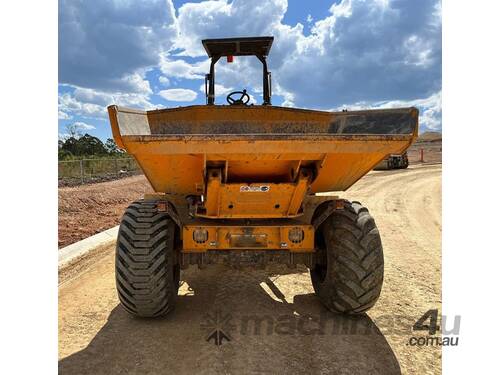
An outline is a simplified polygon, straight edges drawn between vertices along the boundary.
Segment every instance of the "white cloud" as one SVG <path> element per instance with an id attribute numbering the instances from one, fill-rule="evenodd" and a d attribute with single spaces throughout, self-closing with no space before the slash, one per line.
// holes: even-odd
<path id="1" fill-rule="evenodd" d="M 224 86 L 219 84 L 215 84 L 215 94 L 218 95 L 226 95 L 231 92 L 234 91 L 235 91 L 232 87 L 228 88 Z M 205 84 L 202 84 L 200 87 L 200 92 L 205 93 Z"/>
<path id="2" fill-rule="evenodd" d="M 158 79 L 161 84 L 166 87 L 168 87 L 170 85 L 170 81 L 167 77 L 163 76 L 160 76 Z"/>
<path id="3" fill-rule="evenodd" d="M 415 97 L 423 97 L 439 90 L 441 86 L 441 28 L 433 26 L 435 1 L 428 0 L 416 2 L 379 2 L 354 0 L 350 1 L 345 0 L 332 6 L 330 16 L 315 23 L 310 36 L 300 40 L 297 49 L 287 57 L 287 62 L 279 66 L 274 76 L 279 83 L 282 90 L 293 93 L 296 105 L 310 107 L 326 108 L 344 103 L 354 103 L 360 101 L 370 102 L 398 98 L 408 100 Z"/>
<path id="4" fill-rule="evenodd" d="M 69 93 L 59 94 L 58 100 L 59 102 L 59 109 L 66 113 L 70 113 L 74 115 L 78 115 L 98 118 L 106 116 L 106 108 L 100 105 L 93 103 L 88 103 L 82 102 L 78 100 L 73 96 Z"/>
<path id="5" fill-rule="evenodd" d="M 110 105 L 114 104 L 124 106 L 140 108 L 153 108 L 154 106 L 149 102 L 149 95 L 133 93 L 119 93 L 121 92 L 114 93 L 102 92 L 85 88 L 76 88 L 73 94 L 75 99 L 81 102 L 95 104 L 105 108 Z"/>
<path id="6" fill-rule="evenodd" d="M 205 38 L 266 35 L 272 35 L 272 31 L 275 25 L 279 24 L 287 8 L 287 0 L 257 0 L 249 1 L 235 0 L 230 3 L 226 1 L 205 1 L 198 3 L 186 3 L 178 9 L 178 20 L 179 34 L 174 46 L 183 49 L 182 55 L 193 56 L 205 56 L 206 54 L 201 44 L 201 40 Z"/>
<path id="7" fill-rule="evenodd" d="M 78 121 L 72 124 L 73 127 L 78 130 L 91 130 L 95 129 L 95 126 L 82 122 Z"/>
<path id="8" fill-rule="evenodd" d="M 64 112 L 59 110 L 58 113 L 58 119 L 61 120 L 67 120 L 72 118 L 71 116 Z"/>
<path id="9" fill-rule="evenodd" d="M 203 61 L 190 64 L 182 59 L 172 60 L 167 54 L 162 54 L 160 60 L 159 66 L 161 71 L 165 76 L 170 77 L 190 79 L 204 79 L 205 74 L 208 72 L 210 64 L 208 58 Z"/>
<path id="10" fill-rule="evenodd" d="M 282 106 L 287 107 L 293 107 L 295 106 L 294 101 L 294 97 L 293 93 L 292 93 L 284 91 L 282 93 L 284 100 L 282 104 Z"/>
<path id="11" fill-rule="evenodd" d="M 179 88 L 181 89 L 169 89 L 160 91 L 159 94 L 161 96 L 165 99 L 170 101 L 183 102 L 188 102 L 196 100 L 197 94 L 195 91 L 188 89 L 183 89 Z"/>
<path id="12" fill-rule="evenodd" d="M 99 90 L 111 91 L 145 93 L 149 91 L 149 82 L 144 78 L 146 70 L 158 64 L 160 53 L 171 48 L 177 31 L 174 8 L 171 0 L 153 0 L 138 2 L 128 1 L 102 0 L 93 2 L 70 0 L 59 0 L 59 82 L 81 87 L 87 87 Z"/>
<path id="13" fill-rule="evenodd" d="M 92 89 L 76 87 L 72 93 L 59 94 L 59 112 L 69 113 L 90 118 L 107 118 L 107 106 L 114 104 L 122 106 L 140 109 L 152 109 L 156 107 L 149 101 L 149 95 L 145 94 L 129 93 L 111 93 L 99 91 Z"/>
<path id="14" fill-rule="evenodd" d="M 424 66 L 432 63 L 431 57 L 432 49 L 432 41 L 424 40 L 420 37 L 416 35 L 410 35 L 403 43 L 404 47 L 406 51 L 405 64 L 420 66 Z"/>

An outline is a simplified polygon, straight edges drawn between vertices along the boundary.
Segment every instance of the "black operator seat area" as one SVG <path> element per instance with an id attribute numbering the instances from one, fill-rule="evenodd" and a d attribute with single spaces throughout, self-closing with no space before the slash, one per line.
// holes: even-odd
<path id="1" fill-rule="evenodd" d="M 267 68 L 267 57 L 270 51 L 274 38 L 270 36 L 262 37 L 247 37 L 229 38 L 207 39 L 201 41 L 208 55 L 211 59 L 210 72 L 205 78 L 205 87 L 207 103 L 209 105 L 215 104 L 215 65 L 221 57 L 227 57 L 229 63 L 234 56 L 256 56 L 261 62 L 263 66 L 263 105 L 271 105 L 271 74 Z M 245 90 L 232 92 L 227 96 L 227 100 L 230 105 L 247 105 L 249 97 Z"/>

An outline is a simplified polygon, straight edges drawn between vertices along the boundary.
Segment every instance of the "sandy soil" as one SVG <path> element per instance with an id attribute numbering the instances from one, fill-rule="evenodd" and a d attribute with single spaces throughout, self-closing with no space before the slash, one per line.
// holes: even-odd
<path id="1" fill-rule="evenodd" d="M 142 197 L 144 193 L 152 191 L 148 182 L 143 175 L 139 175 L 119 180 L 73 187 L 58 188 L 59 200 L 59 248 L 63 247 L 95 234 L 119 224 L 122 215 L 126 207 L 133 201 Z"/>
<path id="2" fill-rule="evenodd" d="M 233 270 L 215 266 L 202 270 L 192 267 L 181 274 L 182 283 L 176 310 L 165 318 L 154 320 L 131 318 L 118 304 L 114 283 L 114 256 L 112 247 L 105 250 L 95 261 L 77 272 L 73 269 L 65 276 L 59 290 L 59 367 L 62 374 L 158 373 L 203 374 L 223 373 L 228 374 L 248 373 L 381 374 L 441 374 L 441 349 L 437 347 L 417 347 L 407 345 L 414 322 L 427 310 L 441 307 L 441 165 L 411 166 L 408 170 L 371 172 L 343 196 L 364 202 L 374 216 L 381 233 L 385 252 L 385 282 L 381 297 L 373 309 L 360 318 L 347 318 L 327 312 L 314 295 L 307 270 L 303 268 L 293 270 L 277 267 L 266 270 Z M 206 338 L 217 324 L 232 340 L 217 346 Z M 254 317 L 262 319 L 261 329 L 256 333 Z M 227 320 L 216 318 L 229 315 Z"/>

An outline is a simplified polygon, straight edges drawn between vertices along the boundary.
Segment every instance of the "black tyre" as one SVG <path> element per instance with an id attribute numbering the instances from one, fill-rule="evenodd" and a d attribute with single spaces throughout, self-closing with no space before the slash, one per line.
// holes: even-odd
<path id="1" fill-rule="evenodd" d="M 384 264 L 382 245 L 379 233 L 374 221 L 367 209 L 358 202 L 346 202 L 343 209 L 334 211 L 317 230 L 316 239 L 318 250 L 316 265 L 310 271 L 313 286 L 316 294 L 324 305 L 333 312 L 352 314 L 360 314 L 371 308 L 377 300 L 381 292 L 383 282 Z"/>
<path id="2" fill-rule="evenodd" d="M 115 266 L 116 286 L 121 304 L 132 315 L 143 317 L 155 317 L 163 315 L 174 309 L 179 285 L 180 271 L 176 252 L 174 248 L 175 224 L 166 213 L 158 211 L 156 202 L 140 200 L 130 205 L 124 213 L 118 233 Z"/>
<path id="3" fill-rule="evenodd" d="M 403 153 L 402 159 L 402 163 L 401 168 L 404 169 L 408 168 L 409 164 L 409 162 L 406 152 L 404 155 Z"/>
<path id="4" fill-rule="evenodd" d="M 390 156 L 387 160 L 387 169 L 390 170 L 391 170 L 395 168 L 395 163 L 393 158 L 391 157 Z"/>

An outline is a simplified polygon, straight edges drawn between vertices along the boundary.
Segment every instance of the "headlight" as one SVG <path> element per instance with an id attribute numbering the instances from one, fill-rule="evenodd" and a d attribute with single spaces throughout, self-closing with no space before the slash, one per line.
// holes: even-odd
<path id="1" fill-rule="evenodd" d="M 203 243 L 207 241 L 208 239 L 208 231 L 205 229 L 195 229 L 193 232 L 193 240 L 197 243 Z"/>
<path id="2" fill-rule="evenodd" d="M 300 228 L 293 228 L 289 230 L 288 235 L 289 240 L 293 243 L 299 243 L 303 241 L 304 237 L 304 231 Z"/>

